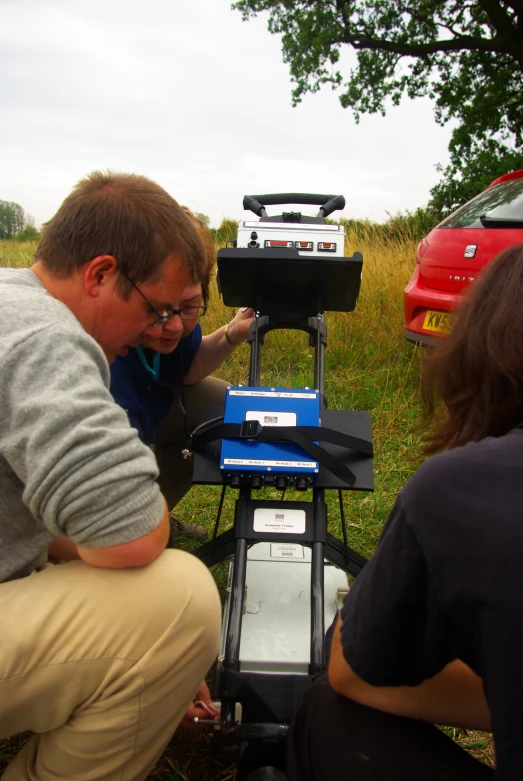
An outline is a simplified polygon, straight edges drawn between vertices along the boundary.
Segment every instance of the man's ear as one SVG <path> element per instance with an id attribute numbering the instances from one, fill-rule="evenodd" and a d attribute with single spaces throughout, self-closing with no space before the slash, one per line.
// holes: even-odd
<path id="1" fill-rule="evenodd" d="M 89 261 L 84 268 L 84 275 L 83 280 L 86 293 L 92 298 L 96 298 L 110 286 L 113 290 L 119 271 L 117 261 L 112 255 L 100 255 Z"/>

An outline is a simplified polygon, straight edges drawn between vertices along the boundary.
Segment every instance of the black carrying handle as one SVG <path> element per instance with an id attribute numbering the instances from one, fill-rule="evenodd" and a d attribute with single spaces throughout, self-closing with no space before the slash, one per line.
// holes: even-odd
<path id="1" fill-rule="evenodd" d="M 294 193 L 280 193 L 282 194 L 248 195 L 244 196 L 243 203 L 244 210 L 250 210 L 258 216 L 266 216 L 266 211 L 264 207 L 268 205 L 293 204 L 316 205 L 320 206 L 320 216 L 326 217 L 334 211 L 345 207 L 345 198 L 341 195 Z"/>

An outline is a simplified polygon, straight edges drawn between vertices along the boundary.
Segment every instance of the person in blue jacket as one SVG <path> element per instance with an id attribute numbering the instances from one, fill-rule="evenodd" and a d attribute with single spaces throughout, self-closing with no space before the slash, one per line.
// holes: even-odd
<path id="1" fill-rule="evenodd" d="M 236 347 L 246 340 L 253 315 L 252 309 L 239 310 L 231 322 L 204 337 L 199 320 L 206 314 L 210 279 L 215 253 L 214 244 L 207 229 L 192 215 L 196 222 L 207 250 L 208 266 L 200 281 L 186 287 L 179 301 L 165 303 L 158 311 L 157 321 L 143 332 L 140 345 L 129 349 L 127 355 L 118 357 L 111 365 L 111 391 L 116 402 L 126 410 L 131 424 L 138 432 L 140 439 L 155 451 L 159 469 L 159 484 L 171 511 L 191 487 L 193 462 L 183 459 L 181 452 L 188 434 L 198 423 L 198 415 L 201 407 L 223 405 L 227 383 L 220 379 L 210 376 Z M 207 533 L 205 527 L 194 524 L 183 524 L 177 519 L 171 519 L 172 530 L 202 536 Z"/>

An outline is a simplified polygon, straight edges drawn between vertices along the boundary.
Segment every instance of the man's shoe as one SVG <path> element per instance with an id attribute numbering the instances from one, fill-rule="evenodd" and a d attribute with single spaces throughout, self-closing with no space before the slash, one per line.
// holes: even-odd
<path id="1" fill-rule="evenodd" d="M 176 535 L 182 534 L 195 537 L 207 537 L 208 531 L 204 526 L 193 523 L 182 523 L 179 519 L 170 517 L 171 538 Z"/>

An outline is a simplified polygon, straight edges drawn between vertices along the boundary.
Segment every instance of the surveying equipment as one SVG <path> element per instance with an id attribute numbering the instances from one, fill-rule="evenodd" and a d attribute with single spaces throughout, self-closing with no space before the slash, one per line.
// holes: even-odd
<path id="1" fill-rule="evenodd" d="M 284 769 L 282 746 L 291 718 L 305 690 L 326 671 L 325 628 L 331 624 L 348 588 L 346 573 L 358 575 L 366 560 L 348 546 L 342 497 L 342 490 L 374 490 L 370 416 L 364 412 L 326 409 L 324 379 L 327 330 L 323 316 L 326 311 L 352 312 L 360 290 L 362 254 L 344 257 L 344 226 L 325 223 L 326 216 L 345 205 L 343 196 L 290 193 L 244 197 L 244 206 L 260 218 L 241 222 L 236 243 L 218 251 L 218 286 L 226 306 L 254 308 L 255 315 L 249 332 L 250 358 L 248 386 L 229 386 L 224 410 L 209 410 L 209 417 L 190 436 L 186 453 L 195 452 L 193 482 L 223 487 L 212 539 L 195 552 L 208 567 L 231 557 L 220 654 L 215 679 L 215 698 L 221 702 L 220 722 L 215 728 L 240 743 L 242 749 L 237 780 L 242 781 L 256 771 L 256 779 L 273 778 Z M 314 377 L 313 388 L 260 387 L 261 354 L 266 333 L 278 329 L 295 329 L 307 332 L 313 353 Z M 343 541 L 328 533 L 325 491 L 337 489 Z M 238 490 L 233 527 L 217 534 L 226 488 Z M 311 217 L 294 211 L 268 217 L 264 206 L 281 204 L 320 205 L 318 215 Z M 255 499 L 252 494 L 265 485 L 283 491 L 280 500 Z M 283 494 L 288 487 L 302 492 L 307 501 L 285 500 Z"/>

